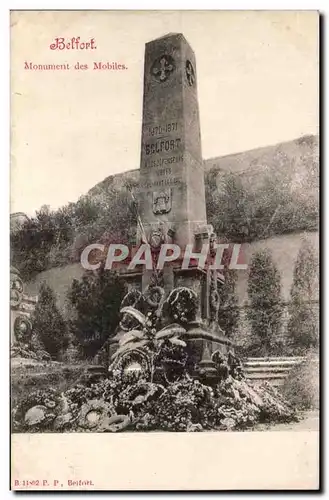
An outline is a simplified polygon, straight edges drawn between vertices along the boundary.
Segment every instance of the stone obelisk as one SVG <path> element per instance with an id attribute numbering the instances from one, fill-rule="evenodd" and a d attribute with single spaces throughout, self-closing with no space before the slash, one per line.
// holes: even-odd
<path id="1" fill-rule="evenodd" d="M 194 253 L 200 252 L 200 244 L 213 238 L 212 227 L 207 225 L 203 162 L 202 159 L 195 54 L 182 34 L 169 34 L 145 44 L 144 83 L 140 178 L 137 194 L 138 221 L 137 238 L 137 247 L 141 242 L 149 244 L 155 257 L 163 243 L 176 243 L 184 254 L 187 245 L 191 245 Z M 167 295 L 174 289 L 188 288 L 194 291 L 197 298 L 196 320 L 188 323 L 186 337 L 192 358 L 207 370 L 213 363 L 209 358 L 211 353 L 225 348 L 231 342 L 223 337 L 216 321 L 218 310 L 218 281 L 215 272 L 193 263 L 184 267 L 179 259 L 164 267 L 160 274 L 155 266 L 150 270 L 141 265 L 139 269 L 122 274 L 129 287 L 143 292 L 155 285 L 165 289 Z"/>
<path id="2" fill-rule="evenodd" d="M 169 34 L 146 44 L 144 67 L 144 85 L 140 175 L 140 182 L 138 200 L 139 212 L 147 238 L 151 245 L 155 245 L 160 241 L 159 232 L 165 237 L 170 236 L 171 241 L 184 248 L 186 244 L 194 242 L 195 235 L 206 222 L 204 175 L 201 148 L 199 113 L 197 94 L 197 79 L 195 57 L 190 46 L 182 34 Z M 142 236 L 139 231 L 139 241 Z"/>

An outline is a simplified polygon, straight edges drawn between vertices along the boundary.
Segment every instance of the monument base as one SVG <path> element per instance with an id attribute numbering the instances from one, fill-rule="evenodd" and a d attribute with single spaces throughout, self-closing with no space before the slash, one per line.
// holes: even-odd
<path id="1" fill-rule="evenodd" d="M 217 378 L 216 358 L 223 359 L 233 352 L 234 347 L 232 341 L 226 337 L 218 324 L 218 300 L 219 294 L 217 288 L 221 281 L 214 279 L 214 273 L 195 267 L 184 269 L 172 267 L 165 270 L 163 286 L 150 282 L 150 272 L 146 273 L 141 270 L 133 272 L 123 272 L 119 274 L 128 286 L 128 292 L 122 303 L 122 319 L 114 336 L 108 343 L 108 355 L 109 365 L 121 347 L 121 339 L 131 332 L 140 332 L 135 350 L 139 350 L 144 341 L 143 333 L 147 329 L 146 324 L 153 318 L 154 324 L 151 330 L 155 340 L 159 331 L 172 330 L 179 330 L 180 339 L 186 344 L 187 361 L 186 365 L 190 374 L 210 383 Z"/>

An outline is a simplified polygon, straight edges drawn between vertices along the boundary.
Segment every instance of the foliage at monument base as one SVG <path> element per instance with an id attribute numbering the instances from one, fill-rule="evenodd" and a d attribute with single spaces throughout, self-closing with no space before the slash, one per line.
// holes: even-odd
<path id="1" fill-rule="evenodd" d="M 51 359 L 50 354 L 40 347 L 39 349 L 35 349 L 31 344 L 26 344 L 22 342 L 14 342 L 11 346 L 11 358 L 21 358 L 32 359 L 40 361 L 50 361 Z"/>
<path id="2" fill-rule="evenodd" d="M 318 350 L 311 350 L 304 361 L 300 364 L 294 367 L 286 378 L 282 387 L 282 393 L 294 406 L 300 410 L 319 410 L 320 406 L 320 362 Z"/>
<path id="3" fill-rule="evenodd" d="M 212 430 L 241 430 L 252 427 L 259 422 L 288 422 L 298 419 L 296 412 L 275 389 L 268 385 L 255 389 L 244 380 L 237 380 L 230 375 L 213 387 L 203 384 L 186 373 L 177 380 L 169 383 L 153 383 L 132 373 L 122 376 L 117 375 L 88 386 L 79 384 L 62 393 L 52 390 L 38 391 L 22 399 L 13 411 L 13 432 L 115 432 L 128 430 L 135 431 L 169 431 L 188 432 Z"/>
<path id="4" fill-rule="evenodd" d="M 187 333 L 186 328 L 196 320 L 196 294 L 189 288 L 179 287 L 172 290 L 165 300 L 165 290 L 155 284 L 142 293 L 135 290 L 127 293 L 122 302 L 120 311 L 121 319 L 115 335 L 111 340 L 116 347 L 111 359 L 107 378 L 103 366 L 89 367 L 90 377 L 62 392 L 54 390 L 34 393 L 20 401 L 13 410 L 13 430 L 19 432 L 49 431 L 66 432 L 116 432 L 125 430 L 148 431 L 164 430 L 173 431 L 235 430 L 250 427 L 259 422 L 290 421 L 297 418 L 293 409 L 272 387 L 253 388 L 244 378 L 241 362 L 230 349 L 227 353 L 217 350 L 210 356 L 209 346 L 205 343 L 201 360 L 196 361 L 190 354 L 188 343 L 183 338 Z M 162 325 L 166 313 L 169 324 Z M 144 310 L 147 303 L 150 310 Z M 144 307 L 139 306 L 144 301 Z"/>

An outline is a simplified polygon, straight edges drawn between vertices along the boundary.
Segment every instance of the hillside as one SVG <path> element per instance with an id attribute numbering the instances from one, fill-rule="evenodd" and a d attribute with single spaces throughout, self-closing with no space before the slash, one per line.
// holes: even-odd
<path id="1" fill-rule="evenodd" d="M 319 140 L 317 136 L 305 136 L 296 140 L 223 157 L 205 160 L 205 180 L 207 217 L 218 236 L 232 242 L 251 243 L 277 235 L 293 234 L 318 230 L 319 202 Z M 88 244 L 98 242 L 106 243 L 113 242 L 129 243 L 134 240 L 137 221 L 135 212 L 131 210 L 131 198 L 129 192 L 124 187 L 127 181 L 133 185 L 138 184 L 139 169 L 108 177 L 91 189 L 75 203 L 71 203 L 53 212 L 44 206 L 34 218 L 28 219 L 11 233 L 11 246 L 12 264 L 18 268 L 26 282 L 44 270 L 79 262 L 81 252 Z"/>
<path id="2" fill-rule="evenodd" d="M 305 187 L 310 194 L 317 196 L 318 187 L 319 139 L 318 135 L 309 135 L 287 142 L 220 157 L 212 158 L 204 160 L 204 168 L 206 174 L 212 171 L 217 173 L 217 184 L 220 188 L 222 175 L 229 173 L 239 175 L 247 185 L 260 184 L 265 175 L 280 174 L 290 186 L 291 190 L 301 192 Z M 120 189 L 128 179 L 138 182 L 139 178 L 139 168 L 108 177 L 88 191 L 88 196 L 97 197 L 110 188 Z"/>

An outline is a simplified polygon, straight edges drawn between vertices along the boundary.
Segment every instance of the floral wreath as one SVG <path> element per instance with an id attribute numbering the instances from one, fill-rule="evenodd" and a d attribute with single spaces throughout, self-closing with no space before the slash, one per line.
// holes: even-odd
<path id="1" fill-rule="evenodd" d="M 132 410 L 137 409 L 142 405 L 154 399 L 158 399 L 166 390 L 162 385 L 149 382 L 144 382 L 140 381 L 142 382 L 132 386 L 128 386 L 121 394 L 119 398 L 124 405 L 128 406 Z"/>
<path id="2" fill-rule="evenodd" d="M 171 314 L 174 319 L 183 322 L 189 322 L 195 319 L 197 304 L 197 294 L 192 290 L 186 287 L 181 287 L 173 289 L 169 296 L 167 302 Z"/>
<path id="3" fill-rule="evenodd" d="M 106 420 L 109 416 L 113 416 L 114 408 L 108 403 L 102 400 L 98 399 L 94 399 L 82 405 L 79 416 L 78 421 L 78 426 L 83 428 L 87 430 L 98 430 L 103 427 Z M 90 418 L 93 413 L 96 418 L 92 419 Z"/>
<path id="4" fill-rule="evenodd" d="M 29 341 L 31 337 L 32 333 L 32 324 L 30 320 L 24 316 L 19 316 L 15 319 L 14 326 L 14 331 L 16 338 L 18 342 Z M 21 329 L 22 324 L 26 326 L 26 331 L 23 332 Z"/>
<path id="5" fill-rule="evenodd" d="M 103 424 L 99 427 L 99 431 L 106 432 L 117 432 L 125 430 L 126 428 L 130 426 L 132 422 L 131 421 L 128 415 L 113 415 L 112 417 L 104 419 Z"/>
<path id="6" fill-rule="evenodd" d="M 23 296 L 22 295 L 17 289 L 11 289 L 10 292 L 10 301 L 11 307 L 15 308 L 16 309 L 18 308 L 22 301 Z"/>
<path id="7" fill-rule="evenodd" d="M 142 298 L 142 293 L 137 289 L 132 289 L 125 295 L 121 303 L 121 308 L 128 306 L 136 307 L 140 302 Z"/>
<path id="8" fill-rule="evenodd" d="M 155 308 L 159 307 L 160 305 L 164 300 L 165 294 L 165 290 L 161 287 L 160 286 L 148 285 L 145 290 L 144 292 L 144 296 L 147 303 L 150 307 Z"/>
<path id="9" fill-rule="evenodd" d="M 64 406 L 64 401 L 54 389 L 50 389 L 46 391 L 37 391 L 22 399 L 18 405 L 12 410 L 12 421 L 14 430 L 19 431 L 27 430 L 30 432 L 36 432 L 46 427 L 55 420 L 58 415 L 63 412 Z"/>
<path id="10" fill-rule="evenodd" d="M 141 367 L 141 377 L 149 379 L 151 374 L 151 368 L 150 359 L 148 355 L 144 350 L 140 349 L 133 349 L 129 351 L 120 355 L 112 364 L 109 369 L 109 371 L 113 372 L 117 371 L 122 373 L 120 374 L 124 374 L 128 366 L 134 363 L 138 363 Z"/>
<path id="11" fill-rule="evenodd" d="M 18 291 L 20 293 L 24 292 L 23 291 L 23 282 L 20 277 L 16 277 L 11 283 L 11 289 Z"/>

